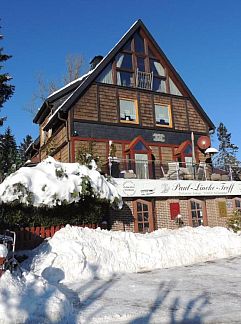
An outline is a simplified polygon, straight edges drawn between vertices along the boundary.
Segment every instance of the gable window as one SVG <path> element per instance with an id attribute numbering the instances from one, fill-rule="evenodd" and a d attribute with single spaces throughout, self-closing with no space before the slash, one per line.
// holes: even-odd
<path id="1" fill-rule="evenodd" d="M 108 64 L 106 68 L 101 72 L 97 79 L 97 82 L 100 82 L 108 84 L 113 84 L 112 66 L 112 64 Z"/>
<path id="2" fill-rule="evenodd" d="M 169 78 L 170 92 L 170 93 L 174 95 L 179 95 L 179 96 L 183 95 L 181 93 L 171 78 Z"/>
<path id="3" fill-rule="evenodd" d="M 136 32 L 134 36 L 135 50 L 135 51 L 139 53 L 143 53 L 145 52 L 144 43 L 144 39 L 140 36 L 139 32 Z"/>
<path id="4" fill-rule="evenodd" d="M 128 69 L 132 69 L 132 55 L 130 54 L 119 53 L 116 58 L 116 66 L 117 68 Z"/>
<path id="5" fill-rule="evenodd" d="M 136 100 L 122 99 L 119 100 L 120 110 L 120 121 L 123 122 L 132 123 L 136 124 L 139 122 L 138 119 L 137 104 Z"/>
<path id="6" fill-rule="evenodd" d="M 170 105 L 163 105 L 155 104 L 155 114 L 156 124 L 157 126 L 168 127 L 172 127 L 172 125 L 171 110 Z"/>

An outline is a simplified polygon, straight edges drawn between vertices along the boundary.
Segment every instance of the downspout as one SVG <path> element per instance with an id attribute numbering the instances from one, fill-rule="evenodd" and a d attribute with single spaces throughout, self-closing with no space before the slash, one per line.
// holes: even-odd
<path id="1" fill-rule="evenodd" d="M 65 122 L 66 129 L 67 135 L 67 137 L 68 147 L 70 144 L 69 130 L 68 119 L 69 118 L 65 119 L 61 117 L 60 116 L 60 112 L 57 113 L 57 118 L 61 121 Z M 68 162 L 70 162 L 69 149 L 68 150 Z"/>

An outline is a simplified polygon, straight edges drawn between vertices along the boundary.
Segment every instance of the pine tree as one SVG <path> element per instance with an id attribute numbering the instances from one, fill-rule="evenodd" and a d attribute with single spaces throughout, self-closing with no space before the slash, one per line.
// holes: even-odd
<path id="1" fill-rule="evenodd" d="M 10 128 L 8 127 L 5 132 L 5 133 L 0 135 L 0 176 L 2 181 L 7 175 L 8 175 L 16 170 L 19 165 L 19 159 L 17 147 L 16 142 L 14 136 L 13 136 Z"/>
<path id="2" fill-rule="evenodd" d="M 215 165 L 221 168 L 225 168 L 225 169 L 229 170 L 229 166 L 231 166 L 233 170 L 240 169 L 238 168 L 240 164 L 240 163 L 237 158 L 236 155 L 239 149 L 237 145 L 236 145 L 231 142 L 231 133 L 229 133 L 227 129 L 224 125 L 223 123 L 220 123 L 218 128 L 217 129 L 217 137 L 219 141 L 219 152 L 215 158 Z"/>
<path id="3" fill-rule="evenodd" d="M 20 161 L 21 165 L 25 165 L 24 164 L 29 158 L 30 160 L 30 156 L 27 153 L 26 155 L 26 151 L 29 146 L 33 141 L 32 137 L 29 135 L 27 135 L 20 144 L 19 149 L 18 149 Z"/>
<path id="4" fill-rule="evenodd" d="M 13 95 L 14 91 L 14 86 L 7 83 L 11 80 L 11 78 L 8 73 L 2 73 L 4 74 L 0 74 L 0 109 L 2 108 L 4 103 Z M 7 61 L 12 56 L 5 54 L 3 54 L 3 49 L 4 48 L 0 47 L 0 70 L 3 68 L 2 63 L 3 62 Z M 6 118 L 4 117 L 2 118 L 0 118 L 0 126 L 4 124 L 3 123 Z M 0 40 L 2 40 L 3 39 L 3 35 L 0 35 Z"/>

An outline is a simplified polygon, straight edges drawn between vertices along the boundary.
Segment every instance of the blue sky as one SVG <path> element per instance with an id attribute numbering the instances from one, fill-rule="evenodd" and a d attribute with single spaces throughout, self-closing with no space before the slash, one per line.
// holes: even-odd
<path id="1" fill-rule="evenodd" d="M 1 115 L 7 115 L 8 119 L 5 125 L 11 127 L 18 143 L 29 133 L 36 138 L 38 134 L 38 126 L 32 123 L 32 116 L 24 110 L 24 106 L 28 103 L 37 86 L 36 78 L 40 73 L 49 80 L 61 78 L 65 71 L 65 59 L 68 54 L 83 54 L 85 61 L 83 73 L 88 69 L 88 63 L 95 55 L 100 54 L 104 55 L 112 48 L 135 21 L 140 18 L 144 23 L 216 126 L 221 120 L 232 134 L 232 141 L 241 147 L 240 123 L 241 90 L 241 1 L 207 0 L 151 0 L 147 1 L 133 0 L 114 1 L 80 0 L 43 0 L 39 1 L 23 0 L 13 0 L 1 2 L 1 11 L 0 15 L 2 28 L 1 32 L 5 37 L 1 44 L 4 48 L 4 52 L 14 56 L 5 65 L 5 71 L 10 73 L 13 77 L 12 83 L 16 86 L 15 94 L 4 106 Z"/>

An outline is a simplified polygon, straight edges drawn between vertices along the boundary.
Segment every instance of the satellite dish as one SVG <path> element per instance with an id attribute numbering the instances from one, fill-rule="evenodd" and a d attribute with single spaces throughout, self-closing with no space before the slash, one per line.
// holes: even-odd
<path id="1" fill-rule="evenodd" d="M 208 136 L 200 136 L 197 141 L 197 144 L 200 149 L 200 150 L 204 150 L 210 147 L 211 144 L 210 139 Z"/>

